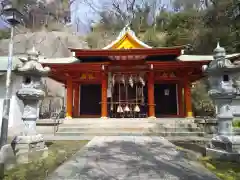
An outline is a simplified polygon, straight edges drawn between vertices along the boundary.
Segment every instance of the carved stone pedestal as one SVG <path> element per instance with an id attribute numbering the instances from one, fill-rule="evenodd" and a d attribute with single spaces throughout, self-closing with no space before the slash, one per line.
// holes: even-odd
<path id="1" fill-rule="evenodd" d="M 16 159 L 17 163 L 21 164 L 23 163 L 27 163 L 37 157 L 38 158 L 44 158 L 48 156 L 48 149 L 45 145 L 45 143 L 41 134 L 37 134 L 39 135 L 27 136 L 17 136 L 11 143 L 16 156 Z"/>

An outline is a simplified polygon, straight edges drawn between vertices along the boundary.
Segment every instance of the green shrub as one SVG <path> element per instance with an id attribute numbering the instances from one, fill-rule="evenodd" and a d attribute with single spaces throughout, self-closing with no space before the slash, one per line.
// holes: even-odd
<path id="1" fill-rule="evenodd" d="M 240 120 L 234 120 L 233 123 L 233 127 L 240 128 Z"/>

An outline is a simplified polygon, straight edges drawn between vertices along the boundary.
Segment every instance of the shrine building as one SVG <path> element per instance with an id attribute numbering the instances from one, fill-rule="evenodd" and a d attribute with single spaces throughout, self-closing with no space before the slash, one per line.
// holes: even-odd
<path id="1" fill-rule="evenodd" d="M 61 58 L 61 62 L 47 63 L 45 64 L 51 68 L 50 78 L 64 84 L 66 88 L 66 118 L 94 117 L 109 118 L 133 118 L 178 117 L 193 117 L 193 113 L 191 95 L 191 86 L 193 82 L 203 77 L 202 66 L 209 63 L 214 58 L 211 56 L 204 56 L 184 55 L 184 50 L 187 46 L 165 47 L 153 48 L 138 39 L 135 34 L 129 27 L 125 27 L 120 33 L 117 39 L 107 46 L 102 49 L 71 49 L 73 57 L 69 58 Z"/>

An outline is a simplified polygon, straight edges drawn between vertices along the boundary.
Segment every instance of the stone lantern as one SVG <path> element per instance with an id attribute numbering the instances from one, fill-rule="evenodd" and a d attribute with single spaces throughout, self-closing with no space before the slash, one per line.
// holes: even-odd
<path id="1" fill-rule="evenodd" d="M 215 105 L 218 125 L 217 135 L 214 136 L 211 141 L 207 148 L 207 154 L 211 156 L 219 158 L 226 157 L 235 159 L 236 157 L 232 155 L 238 155 L 238 151 L 235 150 L 235 145 L 239 143 L 240 138 L 238 136 L 234 136 L 232 128 L 233 114 L 232 101 L 239 93 L 238 91 L 239 87 L 239 83 L 235 80 L 238 78 L 240 70 L 240 66 L 232 63 L 229 59 L 226 58 L 226 53 L 225 49 L 218 44 L 214 52 L 214 60 L 209 63 L 208 67 L 207 65 L 203 66 L 203 70 L 207 76 L 210 87 L 208 92 Z M 221 156 L 224 154 L 225 156 Z"/>
<path id="2" fill-rule="evenodd" d="M 21 88 L 17 92 L 18 98 L 22 100 L 24 105 L 24 108 L 22 116 L 22 121 L 23 119 L 25 129 L 23 131 L 23 135 L 15 137 L 12 143 L 14 145 L 14 149 L 17 154 L 15 155 L 25 158 L 23 159 L 28 160 L 26 153 L 29 155 L 30 152 L 39 152 L 42 150 L 46 150 L 45 143 L 44 143 L 42 135 L 36 132 L 36 121 L 38 117 L 38 111 L 39 101 L 45 97 L 44 85 L 41 78 L 47 76 L 50 71 L 50 67 L 43 67 L 39 62 L 39 51 L 38 53 L 34 47 L 27 52 L 27 59 L 22 58 L 21 61 L 23 62 L 22 65 L 18 66 L 16 70 L 17 74 L 23 77 Z"/>

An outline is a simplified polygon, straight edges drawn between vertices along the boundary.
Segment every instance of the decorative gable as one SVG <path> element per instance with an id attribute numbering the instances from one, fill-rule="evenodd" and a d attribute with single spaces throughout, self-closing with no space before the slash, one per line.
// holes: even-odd
<path id="1" fill-rule="evenodd" d="M 151 48 L 153 47 L 149 46 L 140 40 L 139 40 L 135 34 L 130 28 L 131 27 L 126 26 L 120 33 L 116 40 L 111 43 L 107 46 L 102 49 L 125 49 L 142 48 Z"/>

